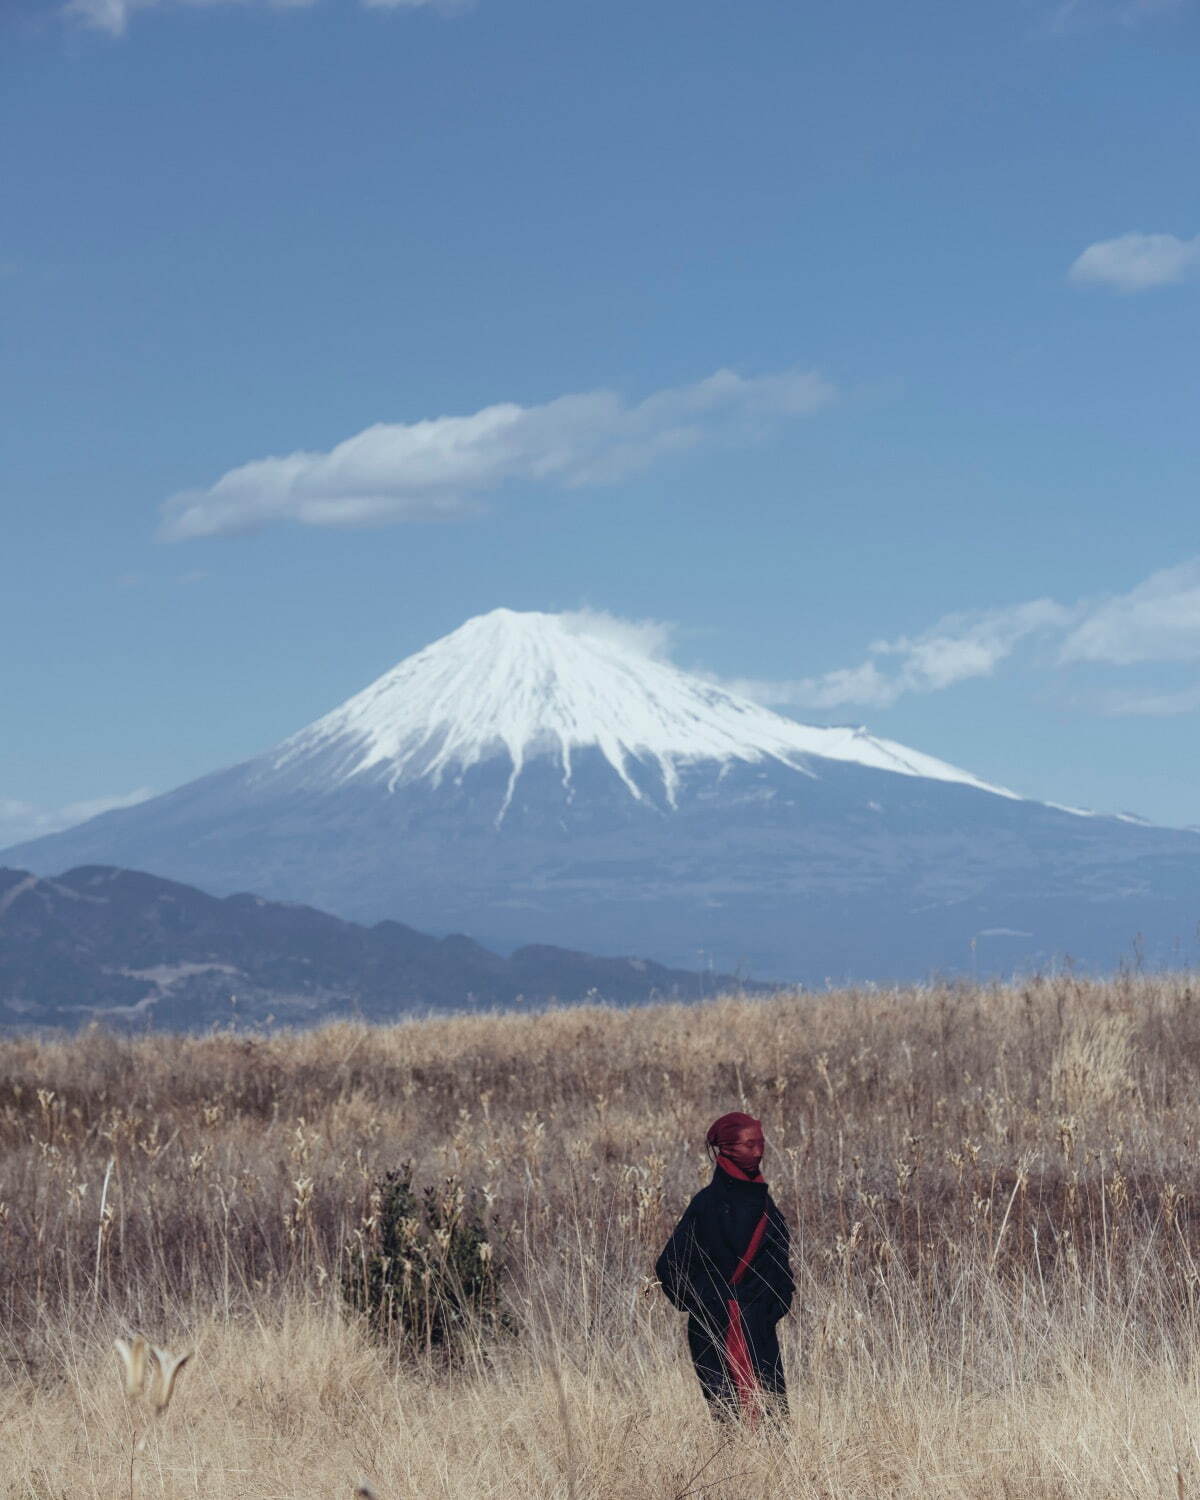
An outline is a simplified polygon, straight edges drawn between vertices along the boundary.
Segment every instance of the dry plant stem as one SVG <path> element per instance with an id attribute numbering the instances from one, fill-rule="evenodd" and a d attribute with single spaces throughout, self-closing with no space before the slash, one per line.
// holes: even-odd
<path id="1" fill-rule="evenodd" d="M 171 1487 L 210 1500 L 245 1500 L 248 1479 L 280 1500 L 348 1492 L 348 1475 L 370 1471 L 383 1495 L 507 1500 L 645 1500 L 660 1497 L 953 1500 L 1113 1500 L 1122 1495 L 1200 1493 L 1200 1458 L 1193 1438 L 1200 1324 L 1200 986 L 1192 976 L 1126 975 L 1104 985 L 1066 974 L 1010 988 L 952 987 L 720 1000 L 701 1006 L 435 1019 L 376 1030 L 353 1023 L 276 1036 L 9 1038 L 0 1051 L 0 1500 L 46 1493 L 101 1500 L 137 1481 L 121 1423 L 129 1385 L 112 1382 L 110 1339 L 130 1326 L 205 1338 L 205 1366 L 172 1401 Z M 743 1102 L 768 1120 L 768 1177 L 796 1233 L 797 1309 L 783 1331 L 793 1415 L 772 1440 L 733 1429 L 719 1448 L 685 1356 L 681 1322 L 657 1293 L 638 1295 L 673 1219 L 709 1170 L 699 1143 L 710 1118 Z M 418 1182 L 441 1192 L 449 1175 L 480 1191 L 513 1330 L 495 1339 L 474 1328 L 452 1369 L 431 1345 L 414 1361 L 375 1348 L 341 1301 L 342 1273 L 375 1242 L 374 1184 L 408 1157 Z M 145 1370 L 167 1401 L 183 1366 L 165 1347 Z"/>
<path id="2" fill-rule="evenodd" d="M 672 1500 L 685 1500 L 701 1491 L 705 1487 L 698 1482 L 722 1451 L 724 1444 L 720 1442 L 710 1455 L 684 1481 L 685 1487 L 677 1491 Z"/>
<path id="3" fill-rule="evenodd" d="M 136 1455 L 144 1449 L 151 1421 L 164 1416 L 170 1403 L 180 1371 L 190 1358 L 190 1352 L 177 1356 L 148 1342 L 142 1334 L 138 1333 L 127 1339 L 117 1336 L 113 1342 L 121 1364 L 122 1392 L 125 1398 L 130 1429 L 130 1444 L 128 1460 L 128 1500 L 134 1500 Z"/>
<path id="4" fill-rule="evenodd" d="M 105 1217 L 109 1187 L 116 1159 L 110 1158 L 104 1177 L 101 1194 L 97 1229 L 96 1254 L 93 1278 L 94 1296 L 97 1304 L 100 1296 L 100 1282 L 101 1260 L 106 1222 Z"/>
<path id="5" fill-rule="evenodd" d="M 567 1486 L 568 1500 L 577 1500 L 578 1494 L 577 1478 L 578 1464 L 576 1442 L 560 1366 L 556 1363 L 553 1367 L 553 1375 L 557 1398 L 559 1418 L 563 1427 L 567 1473 Z"/>

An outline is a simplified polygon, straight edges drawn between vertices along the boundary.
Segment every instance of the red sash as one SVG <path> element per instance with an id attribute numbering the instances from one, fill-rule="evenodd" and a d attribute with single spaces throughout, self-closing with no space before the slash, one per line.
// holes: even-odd
<path id="1" fill-rule="evenodd" d="M 746 1339 L 738 1299 L 734 1296 L 727 1300 L 728 1319 L 724 1346 L 727 1367 L 737 1395 L 739 1408 L 753 1426 L 758 1413 L 761 1392 Z M 730 1286 L 737 1288 L 761 1247 L 768 1224 L 768 1215 L 764 1212 L 757 1224 L 749 1242 L 730 1279 Z M 755 1180 L 720 1156 L 719 1165 L 731 1175 L 746 1181 Z"/>

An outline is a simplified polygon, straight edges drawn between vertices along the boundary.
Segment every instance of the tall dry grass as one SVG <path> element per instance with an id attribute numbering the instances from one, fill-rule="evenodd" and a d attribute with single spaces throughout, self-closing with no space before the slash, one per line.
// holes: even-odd
<path id="1" fill-rule="evenodd" d="M 0 1495 L 105 1498 L 119 1493 L 130 1433 L 111 1338 L 139 1327 L 170 1347 L 198 1346 L 173 1408 L 138 1460 L 138 1496 L 348 1497 L 361 1475 L 380 1496 L 626 1497 L 1190 1495 L 1200 1493 L 1200 1217 L 1200 987 L 1185 975 L 1089 983 L 1067 976 L 1010 989 L 941 988 L 715 1001 L 704 1006 L 461 1017 L 374 1029 L 345 1025 L 291 1035 L 13 1040 L 0 1045 Z M 683 1352 L 681 1322 L 647 1280 L 654 1256 L 687 1198 L 709 1171 L 699 1144 L 710 1117 L 738 1106 L 764 1117 L 772 1187 L 794 1229 L 798 1303 L 785 1332 L 793 1415 L 783 1431 L 719 1433 L 709 1424 Z M 375 1232 L 374 1183 L 404 1159 L 435 1187 L 451 1177 L 485 1195 L 513 1331 L 468 1343 L 459 1362 L 375 1348 L 341 1302 L 343 1268 Z"/>

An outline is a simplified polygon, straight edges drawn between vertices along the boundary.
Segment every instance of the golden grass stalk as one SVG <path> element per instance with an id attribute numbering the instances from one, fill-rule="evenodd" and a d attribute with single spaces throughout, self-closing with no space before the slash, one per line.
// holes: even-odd
<path id="1" fill-rule="evenodd" d="M 1200 1377 L 1200 984 L 1189 974 L 1124 976 L 1104 985 L 1067 974 L 1004 988 L 937 986 L 610 1010 L 596 1006 L 537 1015 L 468 1015 L 376 1028 L 350 1023 L 280 1035 L 13 1037 L 0 1046 L 0 1495 L 111 1500 L 128 1421 L 135 1423 L 129 1466 L 169 1405 L 179 1442 L 153 1444 L 136 1473 L 149 1493 L 231 1500 L 262 1492 L 286 1500 L 347 1493 L 347 1476 L 369 1472 L 383 1494 L 461 1500 L 648 1500 L 664 1496 L 929 1500 L 1101 1500 L 1134 1494 L 1200 1494 L 1195 1394 Z M 766 1175 L 795 1233 L 796 1315 L 782 1326 L 793 1416 L 776 1435 L 732 1433 L 719 1452 L 684 1351 L 682 1321 L 646 1283 L 658 1248 L 708 1167 L 700 1144 L 708 1121 L 742 1099 L 764 1117 L 770 1146 Z M 450 1177 L 486 1202 L 487 1240 L 509 1320 L 499 1331 L 471 1328 L 454 1364 L 430 1346 L 406 1358 L 374 1346 L 342 1298 L 346 1267 L 378 1239 L 382 1173 L 411 1157 L 415 1182 L 441 1196 Z M 111 1329 L 177 1326 L 203 1328 L 209 1380 L 177 1393 L 184 1359 L 126 1332 L 117 1344 L 121 1384 L 112 1382 Z"/>

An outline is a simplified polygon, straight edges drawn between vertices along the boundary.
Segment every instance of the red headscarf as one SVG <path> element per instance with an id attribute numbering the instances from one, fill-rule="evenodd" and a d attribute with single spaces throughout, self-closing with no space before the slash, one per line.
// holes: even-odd
<path id="1" fill-rule="evenodd" d="M 706 1136 L 706 1143 L 719 1152 L 732 1143 L 737 1133 L 747 1127 L 761 1127 L 761 1121 L 745 1113 L 739 1112 L 731 1112 L 720 1117 L 710 1126 Z"/>

